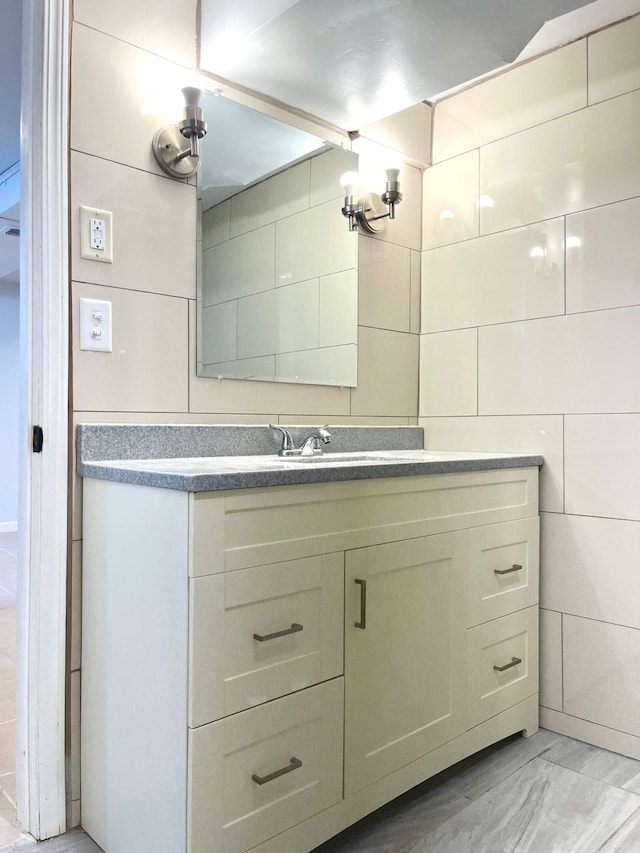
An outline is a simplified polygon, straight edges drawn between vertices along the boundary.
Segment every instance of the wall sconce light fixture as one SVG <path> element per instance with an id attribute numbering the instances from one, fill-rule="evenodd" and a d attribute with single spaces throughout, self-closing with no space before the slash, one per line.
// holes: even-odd
<path id="1" fill-rule="evenodd" d="M 345 198 L 342 210 L 343 215 L 349 219 L 349 231 L 356 231 L 359 225 L 366 233 L 374 234 L 382 232 L 386 227 L 387 219 L 395 219 L 395 207 L 403 198 L 398 180 L 399 168 L 388 168 L 386 172 L 386 188 L 382 195 L 372 192 L 358 198 L 359 189 L 358 185 L 360 177 L 356 172 L 346 172 L 340 180 L 345 192 Z"/>
<path id="2" fill-rule="evenodd" d="M 207 127 L 200 104 L 202 90 L 196 87 L 184 87 L 182 91 L 185 101 L 183 118 L 178 125 L 172 125 L 162 128 L 155 134 L 152 144 L 152 149 L 156 160 L 160 167 L 169 175 L 176 178 L 186 178 L 194 176 L 199 168 L 201 160 L 198 141 L 207 134 Z M 188 139 L 189 147 L 183 150 L 183 139 Z"/>

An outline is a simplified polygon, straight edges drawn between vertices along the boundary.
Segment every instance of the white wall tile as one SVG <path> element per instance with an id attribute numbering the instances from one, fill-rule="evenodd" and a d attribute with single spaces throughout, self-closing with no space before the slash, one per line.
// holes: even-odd
<path id="1" fill-rule="evenodd" d="M 316 206 L 332 200 L 339 200 L 343 198 L 344 192 L 340 182 L 341 177 L 345 172 L 358 170 L 358 155 L 349 150 L 336 148 L 311 159 L 310 164 L 310 195 L 309 200 L 310 206 Z"/>
<path id="2" fill-rule="evenodd" d="M 152 15 L 145 3 L 133 3 L 129 0 L 111 0 L 106 4 L 98 0 L 74 0 L 74 19 L 88 26 L 155 53 L 192 67 L 196 66 L 196 0 L 154 0 Z"/>
<path id="3" fill-rule="evenodd" d="M 237 312 L 238 300 L 231 301 L 208 307 L 202 308 L 202 333 L 200 342 L 202 363 L 207 364 L 231 360 L 237 358 Z"/>
<path id="4" fill-rule="evenodd" d="M 640 573 L 638 569 L 638 555 L 640 551 L 640 522 L 544 513 L 542 517 L 541 550 L 541 606 L 587 618 L 640 628 Z"/>
<path id="5" fill-rule="evenodd" d="M 71 603 L 69 668 L 71 672 L 80 669 L 81 663 L 82 621 L 81 616 L 82 588 L 82 541 L 73 541 L 71 545 Z"/>
<path id="6" fill-rule="evenodd" d="M 340 205 L 332 201 L 279 221 L 276 225 L 276 286 L 281 286 L 356 267 L 357 233 L 349 232 L 346 220 L 342 215 Z"/>
<path id="7" fill-rule="evenodd" d="M 565 446 L 566 512 L 584 515 L 640 520 L 640 414 L 567 416 L 565 420 Z M 637 384 L 637 361 L 629 367 L 636 375 L 636 390 Z"/>
<path id="8" fill-rule="evenodd" d="M 360 135 L 397 151 L 409 158 L 425 165 L 430 162 L 430 152 L 432 107 L 421 102 L 369 125 L 360 128 Z"/>
<path id="9" fill-rule="evenodd" d="M 566 283 L 567 287 L 567 313 L 640 304 L 640 242 L 637 237 L 640 232 L 640 197 L 567 216 L 566 222 L 567 242 Z"/>
<path id="10" fill-rule="evenodd" d="M 420 336 L 420 416 L 436 416 L 473 415 L 477 414 L 477 328 L 424 335 Z"/>
<path id="11" fill-rule="evenodd" d="M 319 287 L 317 278 L 309 281 L 251 296 L 238 301 L 238 358 L 244 358 L 313 348 L 318 346 L 319 305 Z"/>
<path id="12" fill-rule="evenodd" d="M 406 333 L 376 329 L 360 326 L 358 338 L 358 387 L 351 391 L 351 414 L 358 416 L 402 415 L 413 416 L 417 415 L 419 336 Z"/>
<path id="13" fill-rule="evenodd" d="M 540 705 L 562 712 L 562 617 L 560 613 L 547 610 L 540 608 Z"/>
<path id="14" fill-rule="evenodd" d="M 80 737 L 81 719 L 81 675 L 79 671 L 71 672 L 69 680 L 69 758 L 70 791 L 71 800 L 76 800 L 80 798 L 81 788 L 81 741 Z"/>
<path id="15" fill-rule="evenodd" d="M 275 249 L 274 240 L 275 226 L 271 224 L 232 239 L 206 250 L 204 254 L 204 305 L 210 305 L 264 291 L 274 288 L 274 259 Z"/>
<path id="16" fill-rule="evenodd" d="M 71 203 L 72 277 L 76 280 L 191 298 L 196 294 L 196 187 L 158 177 L 143 171 L 71 151 Z M 111 211 L 113 215 L 113 264 L 106 264 L 80 258 L 80 205 Z"/>
<path id="17" fill-rule="evenodd" d="M 640 631 L 633 629 L 571 616 L 563 616 L 564 710 L 567 714 L 637 736 L 640 736 L 640 693 L 637 688 L 640 671 Z"/>
<path id="18" fill-rule="evenodd" d="M 640 134 L 640 92 L 637 91 L 565 116 L 514 135 L 486 146 L 480 150 L 480 196 L 491 197 L 493 204 L 480 209 L 480 233 L 485 234 L 640 195 L 640 146 L 636 145 Z"/>
<path id="19" fill-rule="evenodd" d="M 195 341 L 196 319 L 196 300 L 189 300 L 189 394 L 190 412 L 195 413 L 231 415 L 235 418 L 256 413 L 269 412 L 326 416 L 350 415 L 350 391 L 336 386 L 317 386 L 235 380 L 218 381 L 196 375 L 196 345 Z M 273 422 L 272 415 L 269 422 Z"/>
<path id="20" fill-rule="evenodd" d="M 464 417 L 454 418 L 448 417 L 420 418 L 420 424 L 425 428 L 425 448 L 437 450 L 469 450 L 485 452 L 503 452 L 529 454 L 543 454 L 545 463 L 540 470 L 540 509 L 549 512 L 563 512 L 563 419 L 561 415 L 555 416 Z"/>
<path id="21" fill-rule="evenodd" d="M 357 348 L 353 343 L 342 346 L 328 347 L 295 352 L 287 352 L 276 356 L 276 381 L 283 380 L 305 383 L 324 384 L 340 384 L 346 387 L 355 386 L 357 379 Z"/>
<path id="22" fill-rule="evenodd" d="M 152 139 L 157 130 L 166 125 L 176 123 L 175 105 L 168 103 L 167 91 L 180 91 L 184 68 L 124 42 L 78 24 L 74 24 L 71 72 L 71 148 L 97 156 L 165 176 L 169 180 L 156 163 L 151 148 Z M 96 92 L 100 92 L 102 97 L 96 98 Z"/>
<path id="23" fill-rule="evenodd" d="M 424 172 L 423 183 L 423 221 L 422 244 L 423 250 L 475 237 L 479 235 L 479 151 L 472 151 L 441 163 L 435 164 Z"/>
<path id="24" fill-rule="evenodd" d="M 357 344 L 358 310 L 358 272 L 354 270 L 348 270 L 320 278 L 319 285 L 319 316 L 318 343 L 320 347 L 338 346 L 345 344 Z"/>
<path id="25" fill-rule="evenodd" d="M 571 315 L 479 328 L 479 414 L 504 414 L 625 412 L 640 410 L 640 388 L 637 381 L 637 365 L 640 361 L 640 308 L 624 308 L 615 310 Z"/>
<path id="26" fill-rule="evenodd" d="M 589 76 L 589 102 L 592 103 L 616 96 L 640 87 L 640 58 L 638 48 L 640 41 L 640 16 L 631 20 L 598 32 L 588 38 Z"/>
<path id="27" fill-rule="evenodd" d="M 421 317 L 421 253 L 411 249 L 410 276 L 410 326 L 409 331 L 413 333 L 420 333 Z"/>
<path id="28" fill-rule="evenodd" d="M 202 218 L 202 236 L 203 248 L 207 249 L 230 239 L 231 200 L 227 200 L 213 207 L 203 213 Z"/>
<path id="29" fill-rule="evenodd" d="M 422 254 L 422 332 L 454 329 L 564 313 L 564 219 L 555 220 L 430 250 Z"/>
<path id="30" fill-rule="evenodd" d="M 234 237 L 309 208 L 310 161 L 306 161 L 277 174 L 234 196 L 231 200 L 230 236 Z"/>
<path id="31" fill-rule="evenodd" d="M 358 240 L 358 322 L 362 325 L 401 331 L 409 331 L 411 289 L 411 250 L 405 247 L 376 240 L 361 234 Z"/>
<path id="32" fill-rule="evenodd" d="M 582 40 L 528 62 L 444 100 L 436 105 L 434 119 L 433 163 L 435 163 L 586 106 L 587 100 L 586 71 L 586 41 Z"/>
<path id="33" fill-rule="evenodd" d="M 78 410 L 183 412 L 188 410 L 188 388 L 185 378 L 188 374 L 188 300 L 147 293 L 74 282 L 72 307 L 73 345 L 73 404 Z M 112 353 L 80 351 L 78 330 L 79 302 L 80 297 L 108 300 L 112 303 L 113 349 Z"/>

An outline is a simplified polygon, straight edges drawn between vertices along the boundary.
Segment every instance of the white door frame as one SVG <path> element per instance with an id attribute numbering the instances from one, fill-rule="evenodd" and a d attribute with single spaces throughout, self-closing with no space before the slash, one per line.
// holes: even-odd
<path id="1" fill-rule="evenodd" d="M 68 203 L 69 0 L 23 0 L 21 175 L 21 361 L 19 539 L 17 615 L 17 816 L 24 829 L 39 840 L 59 834 L 66 829 L 65 775 L 65 704 L 66 590 L 68 539 L 68 390 L 69 350 Z M 37 423 L 45 433 L 42 453 L 32 451 L 32 430 Z"/>

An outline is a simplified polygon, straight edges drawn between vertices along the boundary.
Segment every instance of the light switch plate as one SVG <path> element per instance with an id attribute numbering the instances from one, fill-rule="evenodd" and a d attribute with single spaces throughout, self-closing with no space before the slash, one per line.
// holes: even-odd
<path id="1" fill-rule="evenodd" d="M 80 343 L 80 350 L 112 352 L 112 302 L 85 298 L 80 298 L 80 315 L 79 319 Z"/>
<path id="2" fill-rule="evenodd" d="M 80 253 L 82 258 L 105 263 L 113 263 L 113 212 L 96 209 L 80 205 Z M 92 248 L 92 243 L 103 244 L 103 249 L 98 246 Z M 97 234 L 101 236 L 101 240 L 95 240 Z"/>

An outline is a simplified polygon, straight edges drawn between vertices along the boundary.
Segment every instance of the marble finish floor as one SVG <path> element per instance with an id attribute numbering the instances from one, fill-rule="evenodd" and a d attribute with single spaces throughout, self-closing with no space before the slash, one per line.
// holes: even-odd
<path id="1" fill-rule="evenodd" d="M 453 767 L 387 805 L 337 837 L 317 848 L 313 853 L 526 853 L 640 853 L 640 762 L 543 730 L 530 739 L 512 737 Z M 38 844 L 22 841 L 1 849 L 0 853 L 103 853 L 98 846 L 81 830 Z"/>
<path id="2" fill-rule="evenodd" d="M 536 735 L 527 740 L 517 735 L 457 765 L 409 792 L 316 849 L 313 853 L 526 853 L 640 853 L 640 762 L 541 729 Z"/>

